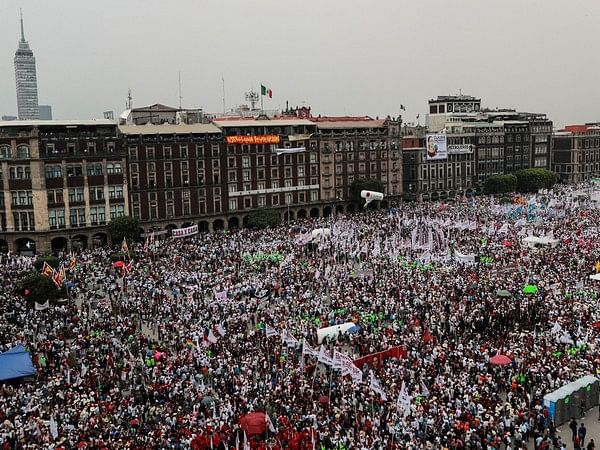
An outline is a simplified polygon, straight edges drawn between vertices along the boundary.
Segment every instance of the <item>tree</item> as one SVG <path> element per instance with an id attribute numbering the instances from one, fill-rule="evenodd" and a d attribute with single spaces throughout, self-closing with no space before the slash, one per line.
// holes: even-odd
<path id="1" fill-rule="evenodd" d="M 255 228 L 260 229 L 264 228 L 277 226 L 281 222 L 281 218 L 280 214 L 277 210 L 271 209 L 263 209 L 251 212 L 248 216 L 248 224 L 251 228 Z"/>
<path id="2" fill-rule="evenodd" d="M 353 181 L 350 186 L 350 193 L 353 201 L 360 204 L 364 201 L 360 195 L 362 190 L 368 190 L 378 192 L 384 192 L 384 185 L 380 180 L 371 178 L 370 179 L 360 178 Z"/>
<path id="3" fill-rule="evenodd" d="M 37 272 L 33 271 L 28 273 L 25 277 L 18 281 L 16 286 L 19 293 L 25 297 L 25 299 L 33 305 L 33 302 L 42 304 L 48 300 L 52 303 L 57 301 L 58 299 L 65 298 L 67 294 L 66 287 L 64 286 L 59 290 L 51 279 Z"/>
<path id="4" fill-rule="evenodd" d="M 558 173 L 543 169 L 524 169 L 516 172 L 515 175 L 517 179 L 517 187 L 520 192 L 536 192 L 540 189 L 546 188 L 547 189 L 551 188 L 558 180 Z"/>
<path id="5" fill-rule="evenodd" d="M 124 238 L 129 242 L 135 241 L 139 236 L 139 220 L 130 216 L 121 216 L 123 217 L 118 217 L 112 220 L 108 223 L 106 228 L 111 238 L 113 245 L 117 245 L 121 243 Z"/>
<path id="6" fill-rule="evenodd" d="M 486 179 L 484 185 L 484 189 L 485 193 L 490 194 L 500 194 L 514 192 L 517 187 L 517 177 L 512 174 L 502 174 L 490 177 Z"/>
<path id="7" fill-rule="evenodd" d="M 60 262 L 58 257 L 53 256 L 47 256 L 43 257 L 38 257 L 34 263 L 34 267 L 38 272 L 42 269 L 44 262 L 45 262 L 53 268 L 58 270 Z"/>

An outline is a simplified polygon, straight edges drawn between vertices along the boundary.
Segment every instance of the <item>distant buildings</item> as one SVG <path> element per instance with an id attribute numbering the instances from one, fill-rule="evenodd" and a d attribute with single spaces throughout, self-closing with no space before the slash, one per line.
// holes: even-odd
<path id="1" fill-rule="evenodd" d="M 21 39 L 17 50 L 14 59 L 16 86 L 18 113 L 19 120 L 30 120 L 39 118 L 38 96 L 36 66 L 36 62 L 28 43 L 25 39 L 24 32 L 23 19 L 21 14 Z"/>
<path id="2" fill-rule="evenodd" d="M 401 118 L 374 118 L 366 116 L 313 116 L 309 107 L 289 108 L 273 116 L 263 114 L 243 116 L 227 114 L 209 119 L 199 110 L 182 110 L 160 104 L 128 109 L 118 120 L 76 121 L 17 121 L 0 123 L 0 251 L 45 252 L 100 245 L 109 241 L 103 226 L 113 218 L 129 214 L 139 219 L 142 233 L 156 232 L 166 236 L 172 229 L 196 224 L 202 232 L 247 226 L 251 212 L 263 209 L 277 210 L 282 220 L 323 217 L 358 210 L 349 190 L 353 181 L 362 177 L 381 180 L 385 197 L 376 207 L 400 206 L 401 201 L 451 200 L 478 194 L 488 176 L 530 168 L 551 168 L 559 173 L 562 181 L 577 182 L 600 176 L 600 124 L 570 126 L 552 135 L 552 122 L 543 114 L 481 108 L 480 98 L 461 96 L 441 96 L 430 102 L 429 129 L 420 125 L 403 124 Z"/>
<path id="3" fill-rule="evenodd" d="M 600 178 L 600 122 L 595 124 L 577 125 L 571 125 L 566 127 L 562 130 L 556 132 L 553 137 L 552 170 L 558 173 L 560 181 L 571 183 L 578 183 L 591 180 L 593 178 Z"/>
<path id="4" fill-rule="evenodd" d="M 51 105 L 39 105 L 39 119 L 42 120 L 52 120 L 52 109 Z"/>
<path id="5" fill-rule="evenodd" d="M 18 117 L 10 115 L 2 115 L 0 119 L 2 121 L 11 121 L 18 120 Z"/>

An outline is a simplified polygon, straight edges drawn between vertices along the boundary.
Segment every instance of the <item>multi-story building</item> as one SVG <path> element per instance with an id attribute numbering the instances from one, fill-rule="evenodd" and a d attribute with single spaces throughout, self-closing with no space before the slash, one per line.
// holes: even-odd
<path id="1" fill-rule="evenodd" d="M 552 122 L 543 114 L 526 113 L 508 109 L 481 109 L 481 99 L 469 96 L 462 95 L 458 96 L 441 96 L 434 100 L 429 101 L 430 113 L 428 118 L 429 132 L 441 132 L 447 135 L 448 145 L 470 145 L 474 155 L 473 186 L 476 192 L 481 192 L 484 181 L 491 176 L 531 167 L 550 168 L 550 148 L 552 129 Z"/>
<path id="2" fill-rule="evenodd" d="M 226 175 L 225 168 L 225 158 L 226 148 L 221 130 L 212 124 L 174 125 L 149 125 L 123 125 L 119 127 L 123 138 L 123 146 L 128 154 L 129 167 L 128 167 L 131 198 L 131 215 L 139 219 L 143 231 L 171 229 L 198 223 L 201 230 L 210 230 L 215 219 L 224 217 L 224 202 L 223 181 Z"/>
<path id="3" fill-rule="evenodd" d="M 37 81 L 36 66 L 36 61 L 32 51 L 24 36 L 23 18 L 21 14 L 21 37 L 14 59 L 18 113 L 19 120 L 30 120 L 39 118 Z"/>
<path id="4" fill-rule="evenodd" d="M 600 177 L 600 124 L 588 124 L 584 125 L 570 125 L 559 131 L 554 134 L 552 140 L 552 170 L 558 173 L 560 181 L 571 183 L 577 183 Z"/>
<path id="5" fill-rule="evenodd" d="M 465 195 L 469 196 L 475 193 L 473 181 L 474 167 L 474 145 L 470 143 L 470 137 L 460 137 L 456 135 L 447 135 L 447 159 L 430 160 L 426 158 L 425 138 L 418 136 L 406 136 L 402 137 L 403 169 L 403 199 L 408 201 L 421 200 L 434 200 L 461 197 Z"/>
<path id="6" fill-rule="evenodd" d="M 15 121 L 0 124 L 0 178 L 3 190 L 0 200 L 0 249 L 18 252 L 44 252 L 66 250 L 71 248 L 105 244 L 108 239 L 103 227 L 110 219 L 124 215 L 129 211 L 125 153 L 121 151 L 120 140 L 115 122 L 103 120 L 93 121 Z"/>
<path id="7" fill-rule="evenodd" d="M 283 220 L 323 216 L 325 207 L 320 196 L 319 160 L 320 156 L 318 142 L 314 136 L 317 130 L 316 124 L 310 120 L 297 118 L 277 118 L 269 119 L 260 115 L 257 119 L 218 119 L 212 122 L 222 130 L 226 144 L 226 152 L 223 159 L 223 193 L 224 211 L 229 218 L 224 224 L 230 228 L 245 225 L 248 213 L 254 210 L 264 208 L 280 209 Z"/>
<path id="8" fill-rule="evenodd" d="M 354 204 L 349 202 L 351 198 L 349 189 L 354 180 L 364 178 L 373 178 L 381 181 L 387 198 L 381 202 L 381 207 L 388 207 L 390 198 L 401 196 L 402 190 L 402 155 L 400 147 L 400 125 L 398 121 L 390 118 L 381 120 L 368 117 L 319 117 L 310 119 L 315 122 L 317 127 L 315 138 L 317 139 L 320 153 L 320 193 L 322 201 L 329 204 L 324 211 L 325 216 L 331 214 L 334 203 L 336 212 L 354 211 Z"/>

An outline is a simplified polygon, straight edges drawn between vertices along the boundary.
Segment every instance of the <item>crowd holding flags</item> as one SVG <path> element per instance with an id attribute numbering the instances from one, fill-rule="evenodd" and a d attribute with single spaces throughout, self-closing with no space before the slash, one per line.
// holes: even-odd
<path id="1" fill-rule="evenodd" d="M 58 268 L 56 269 L 50 266 L 45 260 L 41 269 L 41 274 L 46 277 L 52 280 L 58 289 L 61 289 L 66 279 L 66 272 L 75 270 L 76 266 L 76 259 L 72 252 L 69 256 L 67 261 L 61 261 Z"/>

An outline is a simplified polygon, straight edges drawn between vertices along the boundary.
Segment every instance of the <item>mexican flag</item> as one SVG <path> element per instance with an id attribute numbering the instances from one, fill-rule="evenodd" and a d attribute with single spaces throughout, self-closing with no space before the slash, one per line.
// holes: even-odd
<path id="1" fill-rule="evenodd" d="M 261 95 L 266 96 L 267 96 L 270 98 L 272 98 L 272 90 L 261 84 Z"/>

